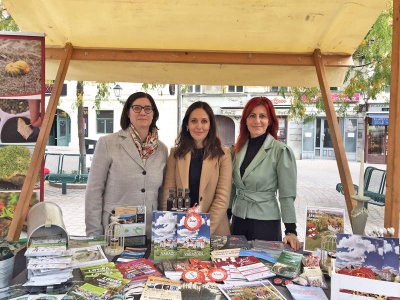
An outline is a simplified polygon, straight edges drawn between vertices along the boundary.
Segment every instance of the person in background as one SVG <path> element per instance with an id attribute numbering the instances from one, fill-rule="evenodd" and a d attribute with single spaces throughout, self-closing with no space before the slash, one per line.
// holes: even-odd
<path id="1" fill-rule="evenodd" d="M 176 147 L 172 149 L 168 159 L 166 173 L 164 181 L 163 204 L 163 209 L 166 210 L 168 193 L 169 189 L 174 188 L 190 189 L 191 207 L 197 204 L 200 208 L 200 212 L 209 213 L 211 221 L 210 228 L 211 234 L 220 235 L 225 235 L 229 234 L 229 223 L 226 213 L 229 203 L 231 188 L 232 163 L 229 149 L 222 147 L 221 142 L 217 135 L 216 123 L 213 111 L 207 103 L 199 101 L 192 104 L 187 110 L 183 119 L 180 133 L 177 139 L 177 143 Z"/>
<path id="2" fill-rule="evenodd" d="M 160 191 L 162 187 L 163 175 L 169 150 L 158 138 L 158 130 L 156 123 L 159 117 L 159 113 L 154 100 L 149 94 L 142 92 L 136 92 L 128 97 L 123 109 L 120 122 L 121 130 L 99 139 L 96 146 L 87 185 L 85 201 L 86 235 L 103 235 L 109 223 L 111 213 L 116 207 L 133 206 L 146 206 L 146 234 L 149 239 L 151 234 L 152 210 L 158 209 Z"/>
<path id="3" fill-rule="evenodd" d="M 233 174 L 232 225 L 232 235 L 245 235 L 248 240 L 257 239 L 271 241 L 282 241 L 281 220 L 284 222 L 286 230 L 283 242 L 289 244 L 293 249 L 298 250 L 300 246 L 296 230 L 296 219 L 294 203 L 296 197 L 297 175 L 296 161 L 293 152 L 288 146 L 277 140 L 278 122 L 272 102 L 264 97 L 256 97 L 249 100 L 244 109 L 240 123 L 240 132 L 234 148 Z M 279 204 L 277 197 L 277 191 L 279 196 Z"/>

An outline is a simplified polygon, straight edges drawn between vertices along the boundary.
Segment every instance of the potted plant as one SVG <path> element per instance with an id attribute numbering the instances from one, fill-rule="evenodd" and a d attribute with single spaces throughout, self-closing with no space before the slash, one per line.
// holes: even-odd
<path id="1" fill-rule="evenodd" d="M 0 236 L 0 289 L 9 286 L 12 278 L 14 266 L 15 256 L 21 245 L 17 242 L 9 242 L 4 238 Z"/>

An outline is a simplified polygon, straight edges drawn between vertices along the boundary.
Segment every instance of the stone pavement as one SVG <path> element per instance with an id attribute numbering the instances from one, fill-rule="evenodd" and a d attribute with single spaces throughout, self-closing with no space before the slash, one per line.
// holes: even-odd
<path id="1" fill-rule="evenodd" d="M 297 218 L 298 233 L 301 240 L 304 240 L 305 230 L 305 214 L 307 205 L 325 207 L 342 208 L 346 209 L 344 197 L 335 190 L 336 184 L 340 181 L 336 161 L 330 160 L 297 160 L 298 172 L 298 195 L 295 203 Z M 85 189 L 74 189 L 68 188 L 66 196 L 61 194 L 61 188 L 49 186 L 46 181 L 45 188 L 45 201 L 49 201 L 57 203 L 63 211 L 64 221 L 67 230 L 70 235 L 85 235 L 85 226 L 84 217 L 85 213 L 84 202 Z M 369 216 L 367 224 L 367 230 L 375 226 L 383 227 L 384 207 L 380 207 L 373 205 L 369 205 Z M 359 170 L 359 163 L 354 162 L 350 162 L 349 165 L 354 184 L 358 184 Z M 351 230 L 348 216 L 346 212 L 346 219 L 345 232 L 350 234 Z M 373 165 L 379 168 L 386 169 L 386 165 Z"/>

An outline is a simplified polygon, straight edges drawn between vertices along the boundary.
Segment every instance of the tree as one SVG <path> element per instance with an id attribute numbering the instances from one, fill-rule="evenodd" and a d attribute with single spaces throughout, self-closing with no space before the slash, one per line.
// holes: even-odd
<path id="1" fill-rule="evenodd" d="M 353 58 L 355 65 L 349 69 L 346 75 L 344 84 L 345 88 L 343 93 L 335 100 L 335 104 L 337 111 L 339 117 L 345 117 L 349 110 L 352 97 L 358 92 L 366 99 L 375 100 L 379 94 L 390 86 L 391 56 L 393 12 L 393 2 L 390 0 L 387 5 L 387 8 L 383 11 L 369 31 L 362 42 L 353 54 Z M 291 88 L 292 103 L 289 109 L 289 117 L 298 121 L 307 121 L 313 119 L 320 113 L 324 111 L 324 107 L 319 88 Z M 353 107 L 357 112 L 362 111 L 360 105 Z M 307 107 L 312 107 L 313 109 L 307 111 Z"/>
<path id="2" fill-rule="evenodd" d="M 81 81 L 77 81 L 76 98 L 75 106 L 77 107 L 77 121 L 78 129 L 79 151 L 81 164 L 80 162 L 81 169 L 79 173 L 83 174 L 87 173 L 85 157 L 86 153 L 85 142 L 85 134 L 84 121 L 85 123 L 84 114 L 84 86 L 85 82 Z M 108 101 L 110 94 L 110 83 L 97 83 L 97 91 L 93 108 L 97 111 L 100 109 L 101 102 Z"/>
<path id="3" fill-rule="evenodd" d="M 19 29 L 17 25 L 13 19 L 8 13 L 6 9 L 4 7 L 1 0 L 0 1 L 0 6 L 1 10 L 0 19 L 0 30 L 5 31 L 19 31 Z"/>

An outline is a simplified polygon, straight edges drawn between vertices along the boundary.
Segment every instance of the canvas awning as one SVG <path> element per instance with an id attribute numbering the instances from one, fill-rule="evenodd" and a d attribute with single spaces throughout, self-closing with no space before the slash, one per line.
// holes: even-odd
<path id="1" fill-rule="evenodd" d="M 333 86 L 341 86 L 347 69 L 339 66 L 353 64 L 350 56 L 359 45 L 385 5 L 386 1 L 366 0 L 347 1 L 282 0 L 258 1 L 236 0 L 215 1 L 179 0 L 174 2 L 161 0 L 147 1 L 111 0 L 107 1 L 85 0 L 3 0 L 4 5 L 22 30 L 30 32 L 45 32 L 47 53 L 46 68 L 46 79 L 54 79 L 62 52 L 56 51 L 70 42 L 75 50 L 65 79 L 72 80 L 89 80 L 109 82 L 125 81 L 132 82 L 251 85 L 296 86 L 319 86 L 311 54 L 318 47 L 323 54 L 340 55 L 341 59 L 333 59 L 327 66 L 326 72 L 329 83 Z M 268 55 L 278 53 L 296 55 L 290 59 L 283 56 L 273 63 Z M 101 53 L 90 53 L 87 49 L 103 49 Z"/>

